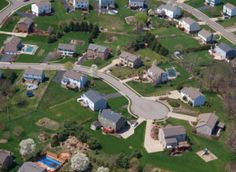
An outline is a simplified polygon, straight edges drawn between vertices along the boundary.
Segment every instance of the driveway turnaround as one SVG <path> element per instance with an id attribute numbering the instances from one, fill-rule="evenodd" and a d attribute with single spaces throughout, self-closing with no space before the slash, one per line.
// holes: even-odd
<path id="1" fill-rule="evenodd" d="M 147 120 L 148 119 L 152 120 L 156 119 L 158 120 L 167 118 L 169 111 L 168 107 L 162 103 L 150 100 L 148 100 L 139 96 L 132 90 L 116 79 L 112 76 L 98 71 L 97 76 L 110 85 L 127 98 L 128 98 L 130 103 L 130 107 L 129 111 L 134 115 L 138 117 L 140 117 Z M 64 69 L 64 68 L 63 64 L 57 64 L 37 63 L 0 63 L 0 68 L 19 69 L 25 69 L 30 67 L 33 68 L 44 70 L 60 70 Z M 79 65 L 75 65 L 73 70 L 76 70 L 85 74 L 90 74 L 90 68 L 81 66 Z"/>

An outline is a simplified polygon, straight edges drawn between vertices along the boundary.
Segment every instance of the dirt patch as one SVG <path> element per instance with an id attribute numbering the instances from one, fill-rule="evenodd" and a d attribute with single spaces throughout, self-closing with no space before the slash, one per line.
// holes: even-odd
<path id="1" fill-rule="evenodd" d="M 82 40 L 71 40 L 70 43 L 74 45 L 78 45 L 82 46 L 86 43 Z"/>
<path id="2" fill-rule="evenodd" d="M 42 56 L 44 54 L 45 50 L 43 49 L 42 49 L 38 52 L 37 56 Z"/>
<path id="3" fill-rule="evenodd" d="M 36 126 L 37 124 L 38 126 L 52 130 L 58 130 L 60 126 L 58 122 L 45 117 L 46 118 L 43 118 L 36 122 Z"/>

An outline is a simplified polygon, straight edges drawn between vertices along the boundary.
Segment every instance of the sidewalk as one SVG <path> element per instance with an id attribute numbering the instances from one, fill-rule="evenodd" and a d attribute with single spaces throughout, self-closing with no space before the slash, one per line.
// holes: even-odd
<path id="1" fill-rule="evenodd" d="M 12 32 L 0 31 L 0 34 L 10 35 L 14 36 L 12 35 L 19 37 L 23 37 L 23 38 L 27 37 L 28 34 L 26 33 L 18 33 Z"/>
<path id="2" fill-rule="evenodd" d="M 172 112 L 169 112 L 168 117 L 170 117 L 182 120 L 193 122 L 197 122 L 197 117 L 192 116 L 188 115 L 185 115 Z"/>
<path id="3" fill-rule="evenodd" d="M 104 72 L 108 70 L 117 64 L 119 64 L 119 59 L 115 59 L 111 62 L 112 63 L 99 70 L 100 72 Z"/>

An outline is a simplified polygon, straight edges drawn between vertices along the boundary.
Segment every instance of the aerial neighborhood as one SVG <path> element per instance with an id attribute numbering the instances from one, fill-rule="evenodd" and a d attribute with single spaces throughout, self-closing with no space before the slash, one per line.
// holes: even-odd
<path id="1" fill-rule="evenodd" d="M 172 0 L 168 1 L 142 0 L 99 0 L 95 1 L 81 0 L 0 0 L 0 171 L 19 172 L 156 172 L 182 172 L 186 171 L 197 172 L 235 172 L 236 114 L 236 0 Z"/>

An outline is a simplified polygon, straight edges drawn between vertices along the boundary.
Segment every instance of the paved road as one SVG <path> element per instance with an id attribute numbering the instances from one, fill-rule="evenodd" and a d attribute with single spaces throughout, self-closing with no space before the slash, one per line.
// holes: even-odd
<path id="1" fill-rule="evenodd" d="M 160 102 L 152 101 L 153 100 L 148 100 L 139 96 L 129 88 L 122 83 L 120 81 L 109 75 L 101 72 L 98 72 L 97 74 L 99 78 L 100 78 L 107 83 L 118 90 L 121 94 L 125 96 L 131 101 L 130 110 L 133 114 L 145 119 L 162 119 L 167 118 L 168 112 L 169 114 L 169 109 L 165 105 Z M 0 63 L 0 69 L 2 68 L 15 69 L 25 69 L 29 67 L 30 67 L 43 70 L 63 70 L 64 66 L 61 64 L 50 64 L 50 65 L 43 63 L 39 64 L 35 63 L 11 63 L 13 64 L 7 63 Z M 87 74 L 89 74 L 90 70 L 89 68 L 80 66 L 75 64 L 74 69 L 80 72 Z"/>
<path id="2" fill-rule="evenodd" d="M 26 2 L 25 2 L 22 0 L 9 0 L 10 4 L 7 8 L 0 12 L 0 27 L 1 27 L 4 21 L 7 17 L 11 15 L 18 9 L 24 6 L 38 1 L 39 0 L 30 0 Z"/>

